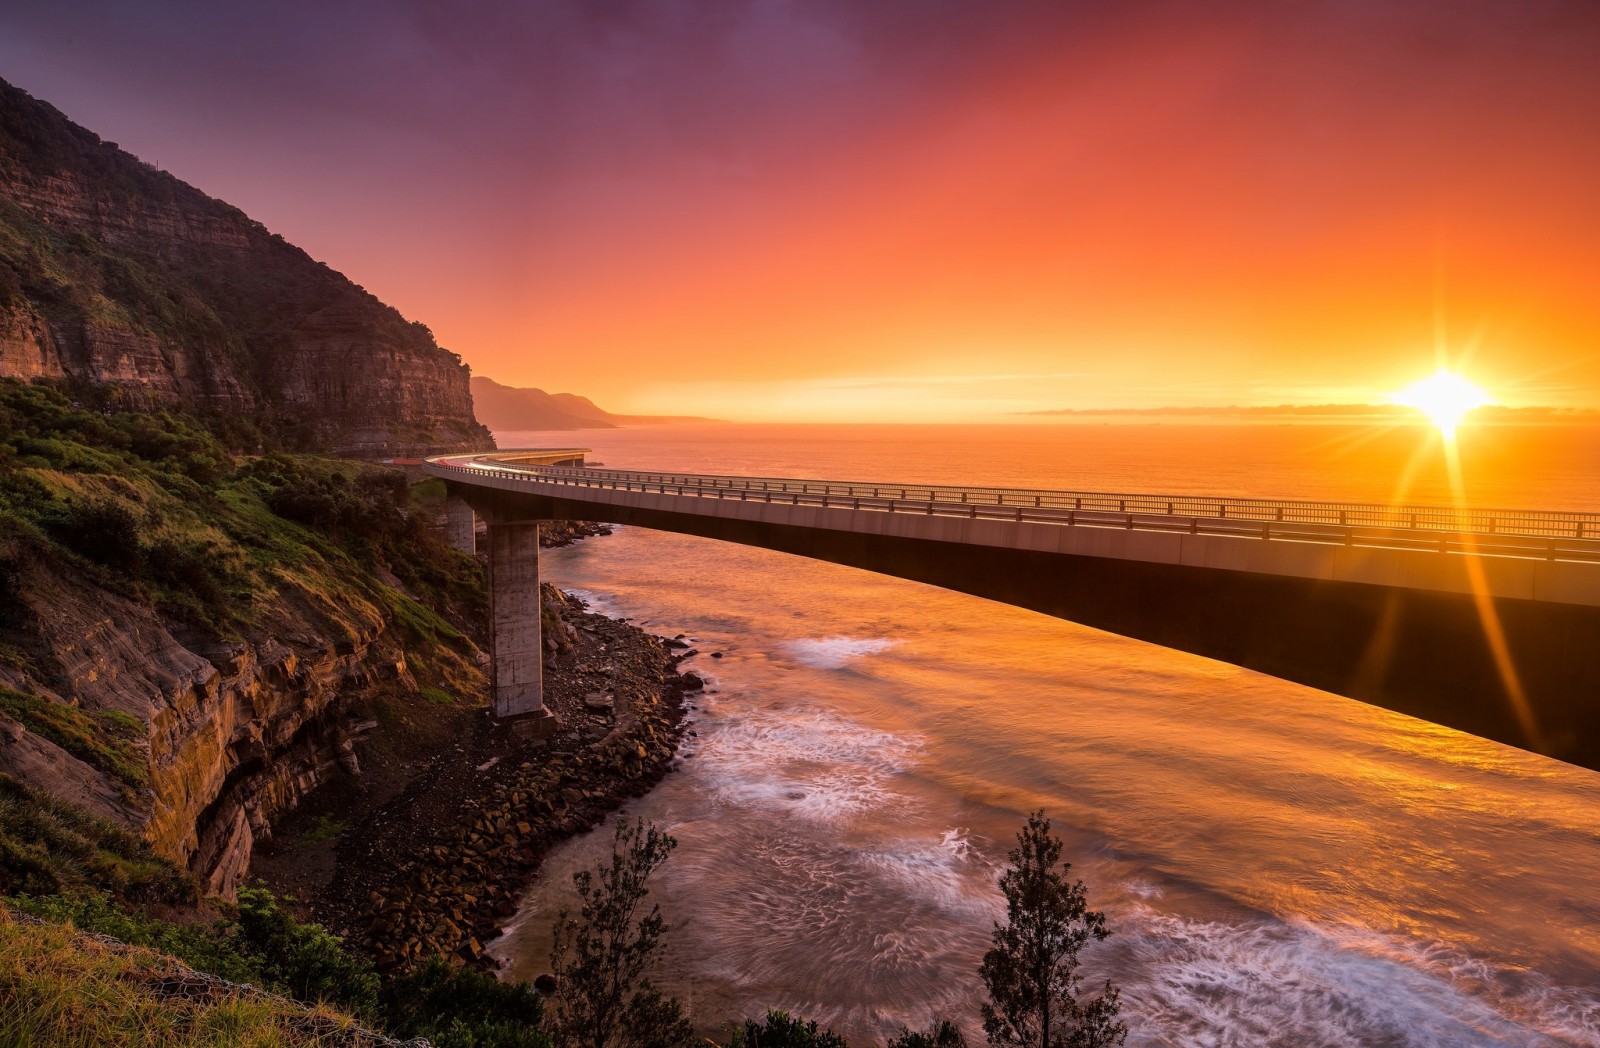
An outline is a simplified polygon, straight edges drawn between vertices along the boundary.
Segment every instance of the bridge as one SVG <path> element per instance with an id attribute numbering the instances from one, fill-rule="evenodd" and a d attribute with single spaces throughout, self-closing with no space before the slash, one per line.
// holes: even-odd
<path id="1" fill-rule="evenodd" d="M 496 712 L 548 731 L 554 724 L 542 701 L 537 521 L 549 519 L 598 520 L 732 541 L 861 568 L 958 590 L 1266 673 L 1592 768 L 1600 768 L 1600 514 L 747 477 L 602 469 L 585 466 L 583 448 L 431 457 L 423 470 L 446 481 L 451 542 L 474 551 L 476 518 L 485 521 L 490 588 L 493 697 Z"/>

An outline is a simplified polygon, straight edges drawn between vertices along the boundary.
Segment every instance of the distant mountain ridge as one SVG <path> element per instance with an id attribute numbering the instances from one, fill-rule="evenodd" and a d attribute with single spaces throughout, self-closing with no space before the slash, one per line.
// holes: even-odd
<path id="1" fill-rule="evenodd" d="M 51 106 L 0 79 L 0 377 L 59 379 L 94 386 L 123 406 L 227 411 L 251 416 L 292 446 L 357 455 L 406 454 L 487 446 L 493 440 L 473 416 L 468 369 L 457 355 L 438 346 L 430 332 L 238 210 L 149 165 L 74 123 Z"/>
<path id="2" fill-rule="evenodd" d="M 585 397 L 567 393 L 552 394 L 537 388 L 521 388 L 504 385 L 484 376 L 472 376 L 471 387 L 477 418 L 492 431 L 501 432 L 529 430 L 570 430 L 608 428 L 630 425 L 697 423 L 717 421 L 712 419 L 690 416 L 645 416 L 613 414 L 604 410 Z"/>

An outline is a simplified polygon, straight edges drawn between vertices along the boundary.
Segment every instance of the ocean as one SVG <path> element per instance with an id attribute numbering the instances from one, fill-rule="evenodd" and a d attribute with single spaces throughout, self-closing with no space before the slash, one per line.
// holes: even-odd
<path id="1" fill-rule="evenodd" d="M 1027 812 L 1043 807 L 1114 936 L 1084 954 L 1091 984 L 1110 977 L 1121 989 L 1130 1045 L 1600 1045 L 1600 774 L 1294 684 L 958 593 L 783 554 L 631 527 L 543 555 L 545 578 L 656 634 L 689 636 L 700 653 L 688 665 L 707 678 L 677 770 L 624 814 L 654 820 L 680 841 L 651 887 L 671 925 L 660 984 L 683 998 L 704 1031 L 775 1007 L 816 1020 L 862 1043 L 948 1016 L 979 1043 L 977 966 L 1002 905 L 995 880 Z M 605 466 L 784 476 L 1364 501 L 1447 501 L 1453 484 L 1437 434 L 1408 426 L 1067 424 L 972 427 L 714 425 L 498 435 L 502 447 L 587 446 Z M 1464 427 L 1459 436 L 1459 484 L 1470 503 L 1495 507 L 1600 510 L 1600 427 Z M 548 971 L 549 921 L 573 899 L 569 876 L 609 849 L 610 825 L 556 849 L 495 953 L 518 978 Z"/>

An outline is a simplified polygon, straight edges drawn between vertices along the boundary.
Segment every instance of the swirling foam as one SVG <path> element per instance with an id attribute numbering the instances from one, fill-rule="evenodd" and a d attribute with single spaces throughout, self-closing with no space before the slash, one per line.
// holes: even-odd
<path id="1" fill-rule="evenodd" d="M 702 736 L 698 758 L 708 784 L 723 802 L 823 823 L 837 823 L 902 804 L 905 798 L 893 789 L 891 779 L 909 767 L 924 744 L 921 736 L 878 731 L 823 710 L 809 710 L 763 711 L 731 720 Z"/>
<path id="2" fill-rule="evenodd" d="M 787 642 L 784 646 L 795 660 L 809 667 L 823 669 L 841 669 L 854 660 L 867 655 L 875 654 L 894 648 L 900 642 L 885 638 L 855 638 L 836 636 L 821 638 L 807 638 Z"/>
<path id="3" fill-rule="evenodd" d="M 1527 973 L 1487 972 L 1483 960 L 1358 928 L 1309 922 L 1248 921 L 1240 923 L 1187 919 L 1136 903 L 1116 919 L 1117 931 L 1110 948 L 1122 954 L 1124 1014 L 1132 1030 L 1160 1031 L 1195 1046 L 1345 1044 L 1415 1048 L 1459 1048 L 1472 1045 L 1600 1046 L 1600 1010 L 1580 992 Z"/>

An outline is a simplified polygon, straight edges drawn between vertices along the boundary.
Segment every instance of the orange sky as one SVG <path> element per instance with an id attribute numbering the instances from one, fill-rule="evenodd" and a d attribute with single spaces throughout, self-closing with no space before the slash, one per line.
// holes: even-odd
<path id="1" fill-rule="evenodd" d="M 796 419 L 998 419 L 1046 408 L 1377 400 L 1433 369 L 1439 331 L 1457 364 L 1505 403 L 1600 407 L 1600 6 L 1586 0 L 1245 3 L 815 3 L 546 5 L 534 13 L 444 18 L 426 4 L 304 6 L 295 20 L 243 26 L 196 5 L 176 42 L 117 15 L 0 15 L 3 74 L 111 139 L 248 211 L 392 303 L 497 381 L 585 393 L 614 411 Z"/>

